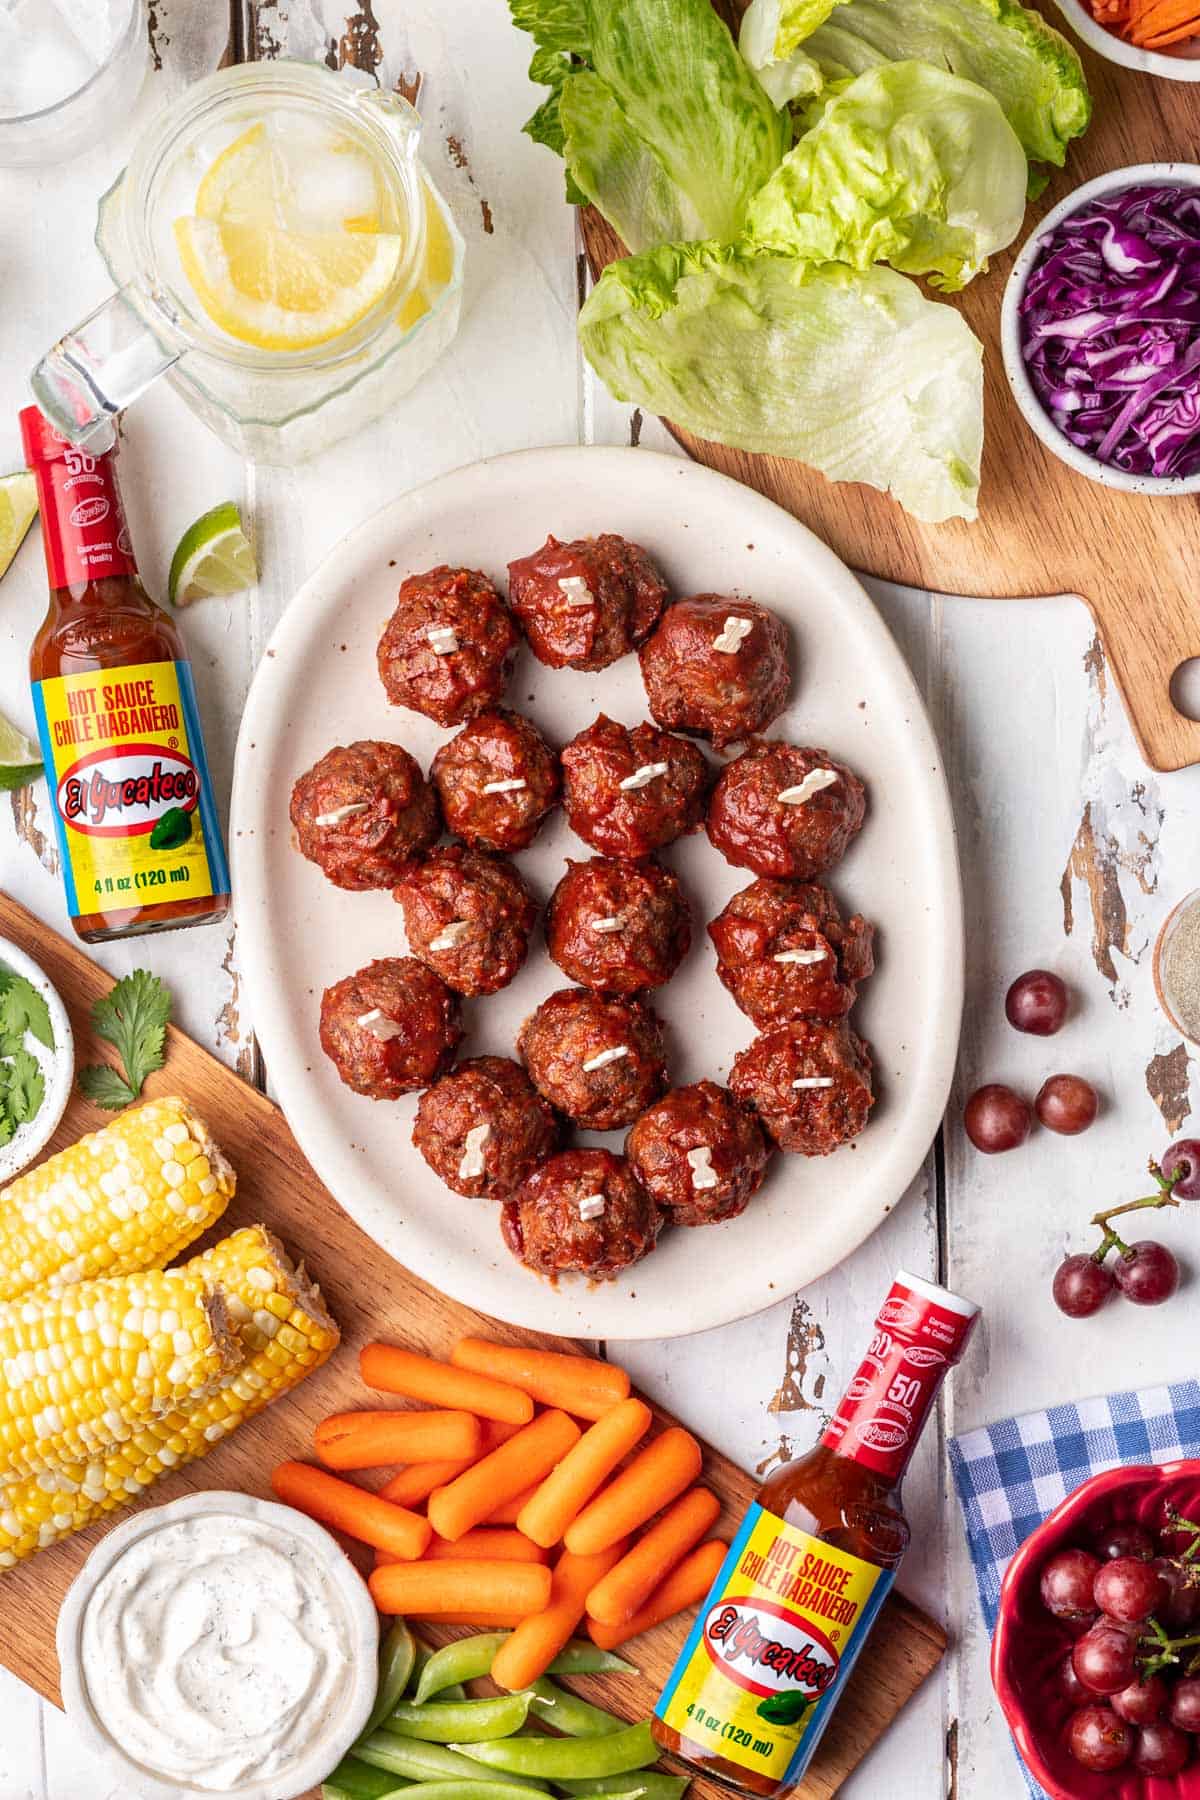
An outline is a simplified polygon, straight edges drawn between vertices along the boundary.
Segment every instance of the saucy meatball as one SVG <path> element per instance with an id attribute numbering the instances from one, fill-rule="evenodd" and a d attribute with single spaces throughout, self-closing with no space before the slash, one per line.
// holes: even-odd
<path id="1" fill-rule="evenodd" d="M 516 1045 L 535 1086 L 547 1100 L 583 1128 L 606 1130 L 628 1125 L 664 1091 L 666 1067 L 662 1027 L 656 1013 L 640 1002 L 570 988 L 556 991 L 524 1022 Z"/>
<path id="2" fill-rule="evenodd" d="M 734 896 L 707 930 L 717 952 L 719 978 L 741 1009 L 760 1027 L 795 1018 L 834 1020 L 851 1011 L 859 983 L 874 971 L 874 927 L 857 914 L 844 922 L 830 890 L 817 883 L 798 883 L 760 878 Z"/>
<path id="3" fill-rule="evenodd" d="M 731 1219 L 742 1212 L 763 1181 L 771 1150 L 756 1117 L 737 1103 L 728 1090 L 707 1079 L 671 1090 L 635 1122 L 626 1139 L 626 1153 L 640 1180 L 671 1223 L 690 1227 Z"/>
<path id="4" fill-rule="evenodd" d="M 652 716 L 662 725 L 709 737 L 717 748 L 745 739 L 769 725 L 785 706 L 790 686 L 787 631 L 780 617 L 755 601 L 704 594 L 673 603 L 665 612 L 657 628 L 638 654 Z"/>
<path id="5" fill-rule="evenodd" d="M 711 842 L 731 863 L 766 876 L 809 880 L 837 862 L 861 827 L 865 814 L 865 789 L 858 776 L 823 750 L 774 740 L 755 743 L 725 768 L 712 795 L 706 827 Z"/>
<path id="6" fill-rule="evenodd" d="M 499 708 L 480 714 L 437 752 L 430 772 L 440 797 L 447 827 L 474 848 L 507 851 L 525 849 L 533 840 L 542 820 L 559 800 L 560 778 L 557 756 L 531 721 L 514 712 Z"/>
<path id="7" fill-rule="evenodd" d="M 512 863 L 456 845 L 437 847 L 419 864 L 410 867 L 394 890 L 394 898 L 402 908 L 410 950 L 460 994 L 476 996 L 495 993 L 510 983 L 524 963 L 537 908 L 525 882 Z"/>
<path id="8" fill-rule="evenodd" d="M 509 563 L 510 605 L 536 657 L 548 667 L 601 670 L 641 643 L 656 624 L 668 591 L 643 548 L 618 535 L 609 533 L 564 543 L 550 536 L 540 550 Z"/>
<path id="9" fill-rule="evenodd" d="M 832 1024 L 795 1021 L 772 1026 L 735 1057 L 729 1085 L 739 1101 L 756 1109 L 765 1127 L 781 1149 L 809 1156 L 824 1156 L 862 1132 L 874 1101 L 871 1080 L 871 1057 L 867 1044 L 842 1021 Z"/>
<path id="10" fill-rule="evenodd" d="M 511 616 L 490 580 L 478 571 L 441 566 L 427 573 L 410 577 L 401 584 L 396 607 L 381 637 L 377 652 L 379 674 L 390 701 L 425 715 L 444 728 L 460 724 L 499 701 L 509 677 L 518 640 Z"/>
<path id="11" fill-rule="evenodd" d="M 523 1184 L 514 1200 L 505 1205 L 502 1217 L 502 1233 L 513 1254 L 529 1268 L 552 1277 L 564 1272 L 582 1274 L 594 1280 L 611 1279 L 654 1250 L 661 1220 L 656 1207 L 625 1158 L 600 1148 L 565 1151 L 543 1163 Z"/>
<path id="12" fill-rule="evenodd" d="M 509 1199 L 537 1166 L 557 1148 L 560 1137 L 559 1123 L 553 1110 L 535 1090 L 524 1070 L 513 1059 L 484 1055 L 461 1062 L 420 1096 L 412 1138 L 425 1161 L 448 1187 L 459 1194 L 501 1201 Z"/>
<path id="13" fill-rule="evenodd" d="M 323 991 L 320 1016 L 320 1043 L 345 1085 L 372 1099 L 394 1099 L 429 1085 L 449 1068 L 463 1033 L 458 997 L 432 971 L 414 957 L 378 959 Z"/>
<path id="14" fill-rule="evenodd" d="M 391 887 L 411 859 L 427 850 L 440 830 L 436 797 L 412 756 L 400 746 L 372 740 L 361 740 L 331 749 L 295 782 L 288 811 L 302 855 L 320 867 L 329 880 L 343 889 L 362 890 Z"/>
<path id="15" fill-rule="evenodd" d="M 580 864 L 568 859 L 567 872 L 557 885 L 546 911 L 546 936 L 550 958 L 574 981 L 599 992 L 631 994 L 663 985 L 676 970 L 691 944 L 689 907 L 676 876 L 655 861 L 628 862 L 594 858 Z"/>
<path id="16" fill-rule="evenodd" d="M 687 741 L 644 722 L 631 729 L 601 714 L 592 725 L 572 739 L 562 753 L 564 805 L 571 828 L 594 849 L 609 857 L 640 858 L 701 826 L 709 781 L 708 766 L 701 752 Z"/>

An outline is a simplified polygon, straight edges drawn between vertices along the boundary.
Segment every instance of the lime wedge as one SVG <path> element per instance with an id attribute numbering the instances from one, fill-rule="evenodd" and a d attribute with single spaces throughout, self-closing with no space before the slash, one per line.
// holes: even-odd
<path id="1" fill-rule="evenodd" d="M 169 572 L 168 595 L 171 605 L 182 606 L 209 595 L 229 595 L 253 587 L 258 577 L 252 548 L 245 535 L 237 505 L 230 501 L 218 505 L 198 518 L 183 535 L 174 553 Z"/>
<path id="2" fill-rule="evenodd" d="M 0 791 L 9 791 L 26 786 L 43 774 L 43 763 L 39 747 L 0 713 Z"/>
<path id="3" fill-rule="evenodd" d="M 38 511 L 36 485 L 33 475 L 24 470 L 0 477 L 0 578 L 6 572 Z"/>

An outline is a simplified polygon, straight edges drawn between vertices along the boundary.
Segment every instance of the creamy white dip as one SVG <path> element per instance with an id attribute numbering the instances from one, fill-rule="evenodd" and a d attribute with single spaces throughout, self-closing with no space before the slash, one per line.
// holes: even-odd
<path id="1" fill-rule="evenodd" d="M 233 1793 L 252 1783 L 278 1779 L 280 1793 L 288 1792 L 287 1775 L 341 1719 L 354 1687 L 355 1638 L 345 1601 L 332 1573 L 308 1544 L 282 1527 L 233 1515 L 207 1513 L 166 1525 L 137 1537 L 99 1581 L 86 1603 L 79 1637 L 84 1685 L 97 1721 L 124 1753 L 152 1774 L 218 1793 Z"/>

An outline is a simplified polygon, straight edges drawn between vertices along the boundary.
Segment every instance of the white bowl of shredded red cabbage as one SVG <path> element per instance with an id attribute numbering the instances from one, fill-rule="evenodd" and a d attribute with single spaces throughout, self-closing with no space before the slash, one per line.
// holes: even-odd
<path id="1" fill-rule="evenodd" d="M 1120 169 L 1081 186 L 1050 212 L 1022 249 L 1009 278 L 1002 310 L 1002 344 L 1007 375 L 1024 418 L 1046 446 L 1077 472 L 1122 491 L 1169 496 L 1200 491 L 1200 166 L 1180 163 L 1153 163 Z"/>

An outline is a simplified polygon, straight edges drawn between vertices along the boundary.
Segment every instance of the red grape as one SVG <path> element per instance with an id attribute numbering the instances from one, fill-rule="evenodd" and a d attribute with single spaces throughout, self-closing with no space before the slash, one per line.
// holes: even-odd
<path id="1" fill-rule="evenodd" d="M 964 1110 L 964 1125 L 968 1138 L 977 1149 L 986 1154 L 1000 1153 L 1017 1147 L 1025 1142 L 1032 1126 L 1032 1114 L 1028 1103 L 1004 1084 L 988 1084 L 979 1088 L 969 1097 Z"/>
<path id="2" fill-rule="evenodd" d="M 1130 1557 L 1124 1557 L 1101 1564 L 1094 1583 L 1094 1603 L 1109 1617 L 1127 1623 L 1138 1623 L 1150 1615 L 1165 1596 L 1163 1584 L 1155 1565 Z"/>
<path id="3" fill-rule="evenodd" d="M 1048 1077 L 1037 1094 L 1034 1105 L 1037 1117 L 1043 1126 L 1062 1135 L 1077 1135 L 1088 1129 L 1097 1116 L 1099 1100 L 1096 1090 L 1090 1083 L 1078 1076 L 1062 1073 Z"/>
<path id="4" fill-rule="evenodd" d="M 1057 1032 L 1064 1022 L 1068 1008 L 1068 990 L 1059 976 L 1049 971 L 1037 969 L 1026 972 L 1013 982 L 1006 995 L 1005 1010 L 1008 1021 L 1017 1030 L 1034 1035 L 1048 1036 Z"/>
<path id="5" fill-rule="evenodd" d="M 1168 1180 L 1178 1174 L 1179 1179 L 1175 1183 L 1172 1190 L 1174 1196 L 1182 1200 L 1191 1201 L 1200 1200 L 1200 1139 L 1184 1138 L 1172 1144 L 1161 1159 L 1161 1171 Z"/>
<path id="6" fill-rule="evenodd" d="M 1081 1766 L 1094 1772 L 1112 1772 L 1127 1763 L 1133 1749 L 1135 1731 L 1107 1707 L 1093 1704 L 1075 1713 L 1068 1726 L 1067 1743 L 1071 1754 Z"/>
<path id="7" fill-rule="evenodd" d="M 1115 1280 L 1124 1297 L 1140 1305 L 1155 1305 L 1164 1302 L 1174 1294 L 1180 1282 L 1180 1267 L 1174 1256 L 1164 1245 L 1152 1240 L 1138 1240 L 1130 1246 L 1129 1254 L 1118 1257 L 1113 1271 Z"/>
<path id="8" fill-rule="evenodd" d="M 1173 1632 L 1185 1632 L 1192 1628 L 1200 1618 L 1200 1567 L 1184 1564 L 1172 1557 L 1159 1557 L 1153 1562 L 1163 1584 L 1163 1597 L 1158 1608 L 1159 1618 L 1164 1627 Z"/>
<path id="9" fill-rule="evenodd" d="M 1093 1593 L 1095 1582 L 1102 1566 L 1096 1557 L 1081 1549 L 1068 1549 L 1051 1558 L 1043 1567 L 1040 1580 L 1040 1592 L 1044 1606 L 1057 1619 L 1074 1619 L 1089 1616 L 1095 1612 L 1098 1604 Z"/>
<path id="10" fill-rule="evenodd" d="M 1060 1691 L 1069 1704 L 1076 1707 L 1089 1703 L 1092 1698 L 1091 1693 L 1080 1680 L 1074 1669 L 1071 1651 L 1062 1660 L 1058 1670 Z"/>
<path id="11" fill-rule="evenodd" d="M 1105 1264 L 1097 1263 L 1091 1255 L 1076 1253 L 1065 1258 L 1056 1271 L 1052 1287 L 1053 1298 L 1059 1309 L 1070 1318 L 1090 1317 L 1108 1299 L 1113 1289 L 1113 1275 Z"/>
<path id="12" fill-rule="evenodd" d="M 1113 1522 L 1096 1536 L 1094 1543 L 1095 1554 L 1104 1562 L 1121 1558 L 1134 1557 L 1144 1561 L 1152 1561 L 1157 1553 L 1153 1535 L 1147 1528 L 1134 1521 L 1118 1521 Z"/>
<path id="13" fill-rule="evenodd" d="M 1153 1723 L 1160 1719 L 1166 1707 L 1170 1691 L 1166 1682 L 1159 1676 L 1152 1676 L 1146 1679 L 1137 1679 L 1127 1688 L 1112 1696 L 1110 1703 L 1117 1715 L 1128 1723 L 1139 1725 Z"/>
<path id="14" fill-rule="evenodd" d="M 1190 1758 L 1192 1747 L 1192 1739 L 1168 1721 L 1144 1725 L 1138 1733 L 1133 1755 L 1133 1763 L 1139 1772 L 1146 1775 L 1167 1777 L 1177 1775 Z"/>
<path id="15" fill-rule="evenodd" d="M 1073 1665 L 1081 1681 L 1093 1694 L 1107 1695 L 1117 1693 L 1131 1684 L 1137 1672 L 1136 1660 L 1137 1648 L 1136 1639 L 1114 1622 L 1102 1620 L 1076 1642 L 1072 1651 Z"/>
<path id="16" fill-rule="evenodd" d="M 1200 1733 L 1200 1677 L 1185 1677 L 1176 1683 L 1171 1693 L 1168 1716 L 1172 1724 L 1182 1730 L 1192 1733 Z"/>

